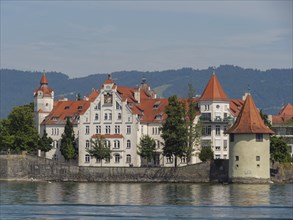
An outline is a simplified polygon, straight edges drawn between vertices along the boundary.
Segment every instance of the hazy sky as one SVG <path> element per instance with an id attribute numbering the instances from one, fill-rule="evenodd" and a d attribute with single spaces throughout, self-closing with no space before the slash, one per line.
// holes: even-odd
<path id="1" fill-rule="evenodd" d="M 42 1 L 1 1 L 1 68 L 11 68 L 24 70 L 53 71 L 62 71 L 71 77 L 84 76 L 95 73 L 106 73 L 123 70 L 138 70 L 147 71 L 173 69 L 188 67 L 201 69 L 222 64 L 230 64 L 260 69 L 281 68 L 292 68 L 292 7 L 292 0 L 286 1 L 165 1 Z"/>

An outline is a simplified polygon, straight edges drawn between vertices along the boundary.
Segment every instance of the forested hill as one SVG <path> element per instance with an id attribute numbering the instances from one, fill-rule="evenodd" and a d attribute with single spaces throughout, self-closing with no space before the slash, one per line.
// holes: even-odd
<path id="1" fill-rule="evenodd" d="M 276 114 L 284 104 L 289 102 L 293 103 L 293 88 L 292 81 L 293 69 L 271 69 L 266 71 L 262 71 L 253 69 L 244 69 L 236 66 L 224 65 L 215 69 L 216 74 L 224 90 L 229 98 L 241 99 L 242 95 L 249 89 L 258 107 L 268 114 Z M 200 70 L 189 68 L 184 68 L 177 70 L 172 70 L 148 72 L 130 71 L 112 72 L 112 78 L 118 85 L 123 86 L 135 87 L 139 85 L 144 76 L 148 83 L 157 93 L 161 97 L 168 97 L 175 94 L 180 97 L 187 97 L 188 89 L 188 83 L 191 83 L 196 90 L 197 94 L 201 94 L 209 79 L 213 71 L 211 68 Z M 22 105 L 33 101 L 33 90 L 39 87 L 39 82 L 42 76 L 42 72 L 31 72 L 5 69 L 1 69 L 1 118 L 6 117 L 14 106 Z M 55 93 L 55 100 L 59 97 L 67 97 L 72 100 L 79 92 L 82 96 L 89 94 L 92 88 L 99 89 L 101 85 L 107 77 L 107 74 L 93 74 L 86 77 L 76 78 L 71 79 L 63 73 L 49 72 L 46 75 L 48 79 L 50 87 L 54 89 Z"/>

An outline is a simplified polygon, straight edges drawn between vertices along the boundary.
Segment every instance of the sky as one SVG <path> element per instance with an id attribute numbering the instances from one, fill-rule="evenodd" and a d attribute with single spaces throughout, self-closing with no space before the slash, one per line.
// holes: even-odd
<path id="1" fill-rule="evenodd" d="M 292 13 L 293 7 L 292 0 L 284 1 L 222 1 L 218 0 L 212 1 L 113 1 L 15 1 L 1 0 L 1 68 L 37 71 L 53 71 L 62 72 L 72 77 L 80 77 L 98 73 L 108 73 L 125 70 L 152 71 L 158 71 L 188 67 L 196 69 L 203 69 L 224 64 L 236 65 L 245 68 L 251 68 L 264 70 L 274 68 L 292 68 L 293 53 L 292 38 Z"/>

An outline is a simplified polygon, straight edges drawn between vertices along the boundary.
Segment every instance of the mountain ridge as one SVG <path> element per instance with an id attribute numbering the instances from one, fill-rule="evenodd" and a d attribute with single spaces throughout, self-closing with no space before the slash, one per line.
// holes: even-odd
<path id="1" fill-rule="evenodd" d="M 168 97 L 175 94 L 179 97 L 187 97 L 188 89 L 188 83 L 192 84 L 199 96 L 202 93 L 213 71 L 215 71 L 222 86 L 228 97 L 234 99 L 241 99 L 244 92 L 250 91 L 258 107 L 268 114 L 275 114 L 281 109 L 282 105 L 293 102 L 293 84 L 293 69 L 270 69 L 265 71 L 249 68 L 242 68 L 238 66 L 228 65 L 222 65 L 214 69 L 210 67 L 206 69 L 195 69 L 187 67 L 175 70 L 153 71 L 121 71 L 112 73 L 112 78 L 114 82 L 121 86 L 136 87 L 141 83 L 142 78 L 146 78 L 147 82 L 152 88 L 157 88 L 159 96 Z M 0 81 L 1 93 L 1 111 L 0 118 L 5 118 L 14 106 L 26 104 L 33 101 L 33 90 L 39 87 L 39 82 L 43 73 L 37 72 L 16 70 L 10 69 L 1 69 Z M 93 88 L 99 89 L 101 85 L 107 78 L 107 74 L 91 74 L 87 76 L 71 78 L 66 74 L 59 72 L 48 72 L 46 75 L 49 81 L 49 85 L 55 92 L 55 101 L 60 97 L 67 97 L 72 100 L 79 92 L 82 97 L 89 94 Z"/>

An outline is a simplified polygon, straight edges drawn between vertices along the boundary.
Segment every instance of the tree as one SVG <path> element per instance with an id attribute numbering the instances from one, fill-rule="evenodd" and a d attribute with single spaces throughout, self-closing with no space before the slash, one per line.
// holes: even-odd
<path id="1" fill-rule="evenodd" d="M 8 119 L 2 120 L 0 124 L 0 128 L 1 136 L 0 141 L 1 145 L 1 149 L 6 150 L 10 150 L 17 153 L 22 152 L 20 151 L 34 152 L 37 150 L 37 146 L 39 138 L 37 131 L 34 127 L 33 114 L 33 110 L 32 103 L 28 105 L 20 106 L 14 108 L 8 116 Z"/>
<path id="2" fill-rule="evenodd" d="M 214 154 L 212 148 L 210 147 L 202 147 L 200 152 L 199 155 L 199 159 L 203 162 L 207 161 L 208 160 L 212 160 L 214 158 Z"/>
<path id="3" fill-rule="evenodd" d="M 45 129 L 44 130 L 42 138 L 39 139 L 39 150 L 46 152 L 50 151 L 52 149 L 52 145 L 53 141 L 51 137 L 48 137 L 48 135 Z"/>
<path id="4" fill-rule="evenodd" d="M 260 111 L 260 115 L 262 119 L 263 120 L 265 125 L 270 128 L 272 128 L 271 122 L 269 121 L 268 116 L 266 113 L 265 115 L 261 109 Z"/>
<path id="5" fill-rule="evenodd" d="M 75 139 L 74 135 L 73 126 L 69 118 L 68 117 L 66 123 L 65 127 L 63 135 L 62 133 L 61 144 L 60 149 L 61 153 L 65 159 L 66 160 L 74 159 L 77 153 L 75 147 Z"/>
<path id="6" fill-rule="evenodd" d="M 177 157 L 182 157 L 186 155 L 187 151 L 187 129 L 185 119 L 185 109 L 183 104 L 178 100 L 176 96 L 171 96 L 168 100 L 169 104 L 165 107 L 165 112 L 167 115 L 167 119 L 163 124 L 161 129 L 162 133 L 161 137 L 163 138 L 165 143 L 163 149 L 163 155 L 169 157 L 175 157 L 175 167 L 177 167 Z"/>
<path id="7" fill-rule="evenodd" d="M 138 146 L 138 154 L 143 158 L 147 160 L 147 167 L 150 160 L 151 161 L 154 155 L 156 145 L 155 140 L 148 135 L 145 135 L 140 138 L 140 144 Z"/>
<path id="8" fill-rule="evenodd" d="M 282 137 L 272 136 L 271 135 L 270 142 L 270 152 L 271 158 L 273 161 L 284 162 L 291 162 L 292 160 L 289 153 L 288 147 L 286 143 L 283 139 Z"/>
<path id="9" fill-rule="evenodd" d="M 103 138 L 97 138 L 93 141 L 92 139 L 91 141 L 91 145 L 92 145 L 90 149 L 87 149 L 87 151 L 90 155 L 95 157 L 98 161 L 99 159 L 102 167 L 102 160 L 110 157 L 111 155 L 111 151 L 109 146 L 107 146 L 106 140 Z"/>
<path id="10" fill-rule="evenodd" d="M 187 152 L 186 150 L 187 161 L 190 161 L 192 154 L 194 150 L 194 146 L 195 144 L 199 144 L 201 135 L 201 124 L 199 120 L 195 125 L 194 121 L 196 116 L 197 111 L 196 109 L 197 107 L 195 102 L 193 98 L 196 94 L 194 89 L 191 84 L 188 84 L 189 91 L 188 94 L 187 105 L 187 109 L 185 110 L 186 114 L 185 119 L 186 119 L 187 133 Z"/>

